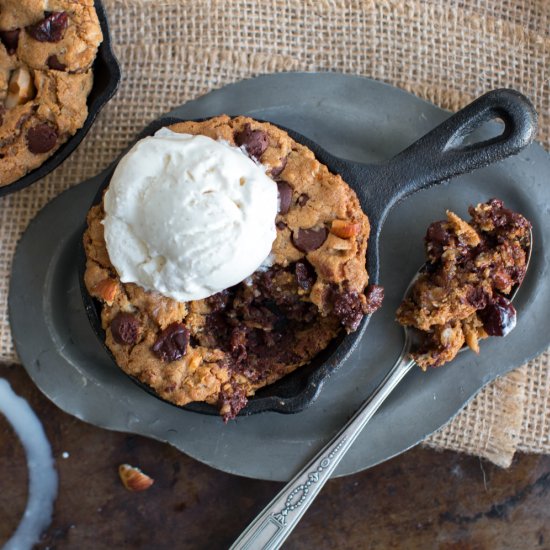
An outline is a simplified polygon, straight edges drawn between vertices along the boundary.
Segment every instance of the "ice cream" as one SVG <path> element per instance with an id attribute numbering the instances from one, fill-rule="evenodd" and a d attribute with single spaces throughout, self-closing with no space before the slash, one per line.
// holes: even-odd
<path id="1" fill-rule="evenodd" d="M 198 135 L 179 134 L 162 128 L 155 135 L 139 141 L 119 162 L 104 198 L 105 217 L 104 221 L 105 239 L 110 259 L 122 282 L 131 282 L 179 301 L 199 300 L 239 283 L 257 270 L 269 255 L 276 235 L 275 222 L 278 198 L 276 183 L 266 175 L 264 168 L 255 162 L 242 150 L 225 142 Z"/>

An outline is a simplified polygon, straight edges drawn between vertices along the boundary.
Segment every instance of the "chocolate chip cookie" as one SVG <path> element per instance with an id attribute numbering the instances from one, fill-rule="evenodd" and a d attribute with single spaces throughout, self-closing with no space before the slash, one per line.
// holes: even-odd
<path id="1" fill-rule="evenodd" d="M 416 281 L 409 296 L 402 302 L 397 313 L 397 319 L 402 325 L 417 328 L 421 335 L 421 345 L 411 354 L 416 363 L 424 369 L 439 366 L 453 359 L 465 343 L 478 354 L 479 350 L 478 341 L 490 335 L 503 336 L 514 327 L 516 316 L 514 308 L 506 296 L 523 281 L 530 244 L 530 222 L 522 215 L 505 208 L 501 200 L 493 199 L 468 209 L 472 219 L 467 223 L 451 211 L 447 211 L 447 220 L 435 222 L 428 228 L 425 240 L 427 259 L 425 271 Z"/>
<path id="2" fill-rule="evenodd" d="M 175 132 L 204 135 L 238 146 L 264 166 L 267 174 L 277 182 L 279 194 L 279 212 L 276 219 L 277 236 L 272 247 L 269 267 L 259 269 L 245 281 L 205 299 L 181 303 L 130 283 L 122 283 L 110 261 L 103 234 L 104 207 L 100 204 L 90 210 L 84 240 L 87 262 L 84 280 L 89 293 L 101 303 L 101 317 L 107 345 L 120 367 L 127 373 L 152 387 L 160 397 L 179 405 L 201 400 L 218 406 L 225 419 L 233 418 L 246 404 L 248 398 L 258 389 L 277 380 L 308 362 L 327 346 L 342 331 L 350 332 L 357 329 L 364 315 L 378 309 L 384 293 L 379 286 L 369 286 L 365 260 L 370 226 L 354 192 L 343 180 L 317 161 L 312 152 L 275 126 L 244 117 L 220 116 L 203 122 L 182 122 L 169 127 Z"/>
<path id="3" fill-rule="evenodd" d="M 92 0 L 44 0 L 0 0 L 0 160 L 0 185 L 6 185 L 15 181 L 31 170 L 37 168 L 79 129 L 87 118 L 87 98 L 92 86 L 93 78 L 91 67 L 102 39 L 102 34 Z"/>

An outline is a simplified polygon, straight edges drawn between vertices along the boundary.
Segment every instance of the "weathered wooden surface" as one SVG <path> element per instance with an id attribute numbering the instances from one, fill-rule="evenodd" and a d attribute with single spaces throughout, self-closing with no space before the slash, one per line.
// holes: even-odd
<path id="1" fill-rule="evenodd" d="M 140 437 L 106 431 L 86 424 L 60 411 L 39 393 L 20 366 L 0 367 L 0 376 L 8 379 L 16 392 L 26 398 L 42 420 L 56 459 L 60 485 L 53 521 L 37 548 L 73 549 L 150 548 L 159 549 L 226 549 L 245 526 L 279 489 L 280 484 L 246 479 L 218 472 L 184 455 L 167 445 Z M 502 470 L 478 459 L 449 452 L 441 453 L 418 448 L 368 471 L 329 482 L 285 546 L 290 549 L 445 549 L 509 549 L 550 548 L 550 456 L 519 456 L 509 470 Z M 24 452 L 4 417 L 0 415 L 0 547 L 13 532 L 25 507 L 27 484 L 27 473 Z M 129 493 L 119 482 L 117 466 L 125 462 L 138 466 L 155 479 L 155 484 L 144 493 Z"/>

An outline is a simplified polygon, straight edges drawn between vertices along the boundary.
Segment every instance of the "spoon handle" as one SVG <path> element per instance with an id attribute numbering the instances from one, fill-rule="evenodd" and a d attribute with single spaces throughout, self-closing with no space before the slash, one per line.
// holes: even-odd
<path id="1" fill-rule="evenodd" d="M 264 509 L 233 544 L 230 550 L 255 550 L 259 549 L 274 550 L 280 547 L 304 514 L 358 436 L 380 406 L 415 363 L 408 359 L 408 341 L 398 360 L 379 385 L 345 426 L 311 459 Z"/>

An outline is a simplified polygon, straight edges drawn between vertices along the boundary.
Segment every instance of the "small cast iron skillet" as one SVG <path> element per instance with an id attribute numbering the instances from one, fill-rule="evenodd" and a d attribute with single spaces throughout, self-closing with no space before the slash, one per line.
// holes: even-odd
<path id="1" fill-rule="evenodd" d="M 454 115 L 392 159 L 382 165 L 367 165 L 335 157 L 307 138 L 292 130 L 283 128 L 294 139 L 311 149 L 319 161 L 338 174 L 355 190 L 371 224 L 371 234 L 368 247 L 367 265 L 370 283 L 378 283 L 379 263 L 378 241 L 383 223 L 392 207 L 405 197 L 417 191 L 500 160 L 517 153 L 529 144 L 535 136 L 537 115 L 529 100 L 515 90 L 501 89 L 487 93 Z M 309 363 L 278 381 L 258 391 L 239 414 L 245 415 L 267 411 L 294 413 L 301 411 L 316 399 L 325 380 L 342 364 L 355 348 L 364 333 L 371 315 L 364 318 L 358 330 L 348 335 L 342 334 L 332 341 L 329 346 Z M 104 343 L 105 337 L 100 318 L 100 304 L 89 296 L 83 282 L 86 261 L 83 246 L 80 245 L 79 271 L 82 294 L 87 315 L 96 334 L 108 353 L 112 356 Z M 496 118 L 504 121 L 504 129 L 501 135 L 479 143 L 464 144 L 463 140 L 486 122 Z M 182 121 L 175 118 L 164 118 L 151 123 L 137 139 L 151 135 L 162 127 Z M 192 403 L 181 408 L 201 413 L 219 414 L 215 407 L 202 403 Z M 115 162 L 98 191 L 92 204 L 98 204 L 114 170 Z M 150 387 L 131 377 L 142 388 L 161 399 Z"/>
<path id="2" fill-rule="evenodd" d="M 99 0 L 95 0 L 94 3 L 103 36 L 103 40 L 98 49 L 97 55 L 93 65 L 93 85 L 87 100 L 88 108 L 88 115 L 82 127 L 50 157 L 40 166 L 14 182 L 5 186 L 0 187 L 0 197 L 21 190 L 47 175 L 63 162 L 76 148 L 87 134 L 99 112 L 116 91 L 121 79 L 120 67 L 111 47 L 111 41 L 105 9 Z"/>

